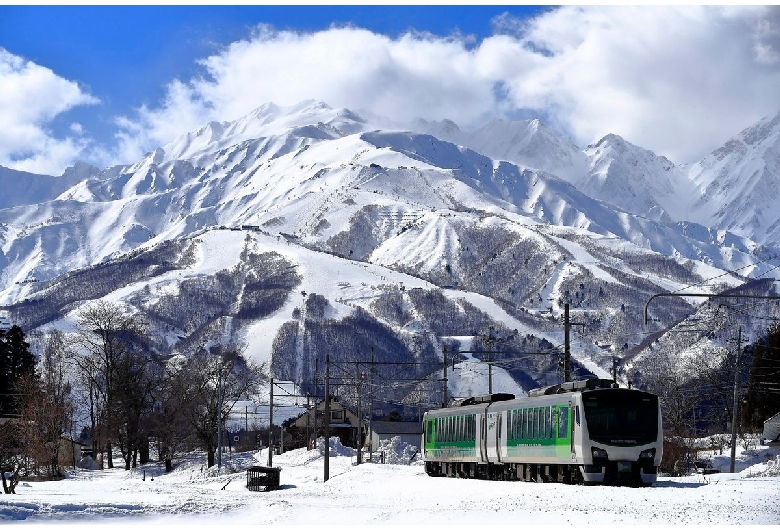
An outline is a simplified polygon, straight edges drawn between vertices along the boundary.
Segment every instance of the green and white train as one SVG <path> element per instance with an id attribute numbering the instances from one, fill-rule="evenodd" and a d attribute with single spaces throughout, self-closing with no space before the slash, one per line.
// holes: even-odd
<path id="1" fill-rule="evenodd" d="M 579 484 L 626 484 L 648 486 L 655 482 L 663 451 L 663 435 L 659 402 L 657 395 L 633 389 L 619 388 L 612 380 L 591 379 L 555 385 L 529 392 L 529 397 L 517 399 L 511 394 L 500 394 L 466 399 L 450 407 L 429 411 L 424 415 L 422 445 L 427 475 L 500 480 L 517 480 Z"/>

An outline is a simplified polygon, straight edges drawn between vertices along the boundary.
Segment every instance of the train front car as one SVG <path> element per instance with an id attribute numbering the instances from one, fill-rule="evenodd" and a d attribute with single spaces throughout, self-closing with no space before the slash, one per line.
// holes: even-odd
<path id="1" fill-rule="evenodd" d="M 583 423 L 576 441 L 582 456 L 581 472 L 585 483 L 650 485 L 656 481 L 663 450 L 663 435 L 658 397 L 652 394 L 638 390 L 618 388 L 603 388 L 582 391 L 579 395 L 584 417 L 574 419 Z"/>

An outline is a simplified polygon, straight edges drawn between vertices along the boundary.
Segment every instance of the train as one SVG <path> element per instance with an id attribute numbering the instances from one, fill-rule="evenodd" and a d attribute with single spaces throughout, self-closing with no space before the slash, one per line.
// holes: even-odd
<path id="1" fill-rule="evenodd" d="M 638 389 L 622 388 L 611 379 L 590 378 L 532 390 L 527 397 L 517 398 L 512 394 L 502 393 L 473 397 L 453 402 L 450 406 L 426 412 L 423 417 L 422 451 L 426 474 L 433 476 L 593 485 L 599 484 L 649 486 L 656 482 L 663 451 L 663 429 L 658 396 Z"/>

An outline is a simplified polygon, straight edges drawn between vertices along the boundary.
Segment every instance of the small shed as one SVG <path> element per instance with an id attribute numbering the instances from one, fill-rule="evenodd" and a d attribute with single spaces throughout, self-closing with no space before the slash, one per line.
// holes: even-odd
<path id="1" fill-rule="evenodd" d="M 370 425 L 369 442 L 369 449 L 377 449 L 383 440 L 390 440 L 395 437 L 400 437 L 402 441 L 419 449 L 421 445 L 422 431 L 422 423 L 417 421 L 413 422 L 397 421 L 372 421 Z"/>

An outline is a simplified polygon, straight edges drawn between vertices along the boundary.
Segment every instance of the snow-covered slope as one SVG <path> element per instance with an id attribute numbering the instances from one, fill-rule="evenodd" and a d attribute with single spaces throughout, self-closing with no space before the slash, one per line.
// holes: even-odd
<path id="1" fill-rule="evenodd" d="M 585 151 L 589 161 L 589 171 L 574 183 L 585 193 L 609 202 L 627 211 L 655 220 L 664 222 L 689 220 L 684 214 L 684 207 L 694 191 L 694 186 L 674 164 L 664 157 L 659 157 L 652 152 L 633 145 L 616 135 L 612 134 L 606 136 L 594 145 L 588 146 Z"/>
<path id="2" fill-rule="evenodd" d="M 358 306 L 386 329 L 387 340 L 404 342 L 407 355 L 418 334 L 433 334 L 437 341 L 478 331 L 464 328 L 479 323 L 517 329 L 538 340 L 560 345 L 563 337 L 559 317 L 565 303 L 589 323 L 587 339 L 578 340 L 577 362 L 597 374 L 613 355 L 605 345 L 636 345 L 645 301 L 654 293 L 697 285 L 697 290 L 716 290 L 743 284 L 743 275 L 779 274 L 749 233 L 738 235 L 693 222 L 681 214 L 680 198 L 688 195 L 683 172 L 664 159 L 611 135 L 582 153 L 537 122 L 493 122 L 475 133 L 465 133 L 450 122 L 426 125 L 428 133 L 382 128 L 350 111 L 310 100 L 290 108 L 267 104 L 235 122 L 211 123 L 152 152 L 134 164 L 100 171 L 78 166 L 61 178 L 73 182 L 65 189 L 37 195 L 45 176 L 26 176 L 28 199 L 0 209 L 0 300 L 20 312 L 28 311 L 25 298 L 53 296 L 67 272 L 102 263 L 129 263 L 139 275 L 116 292 L 99 293 L 150 311 L 162 311 L 154 302 L 152 278 L 177 267 L 158 257 L 153 268 L 142 265 L 132 251 L 164 249 L 167 242 L 202 238 L 199 252 L 229 260 L 224 273 L 176 266 L 199 280 L 182 284 L 181 278 L 167 287 L 172 292 L 220 284 L 221 278 L 263 274 L 242 257 L 249 244 L 285 256 L 302 276 L 300 290 L 329 300 L 328 320 L 341 322 Z M 238 288 L 220 316 L 202 314 L 203 331 L 182 328 L 171 336 L 170 347 L 199 340 L 197 333 L 244 334 L 259 359 L 272 359 L 272 349 L 303 351 L 299 330 L 292 284 L 283 283 L 287 299 L 272 313 L 245 319 Z M 687 301 L 678 300 L 654 311 L 655 328 L 678 320 L 693 310 Z M 447 295 L 436 304 L 447 305 L 451 319 L 438 315 L 427 299 L 441 287 Z M 302 357 L 278 368 L 302 375 Z M 426 355 L 440 351 L 441 342 L 428 342 Z M 78 297 L 61 306 L 63 311 L 78 308 Z M 545 378 L 554 367 L 534 367 Z M 578 182 L 595 196 L 575 187 Z M 42 291 L 41 281 L 52 280 Z"/>
<path id="3" fill-rule="evenodd" d="M 567 138 L 561 137 L 546 126 L 538 119 L 523 121 L 507 121 L 494 118 L 482 127 L 470 132 L 463 131 L 453 122 L 446 120 L 439 122 L 427 122 L 421 121 L 414 124 L 415 130 L 431 134 L 443 140 L 466 146 L 491 158 L 510 162 L 525 168 L 534 169 L 552 174 L 571 182 L 578 180 L 587 170 L 587 160 L 583 152 Z"/>
<path id="4" fill-rule="evenodd" d="M 689 203 L 690 218 L 711 227 L 749 237 L 762 244 L 775 246 L 780 239 L 780 142 L 780 113 L 774 116 L 766 118 L 730 139 L 721 147 L 690 168 L 690 178 L 701 190 Z"/>

